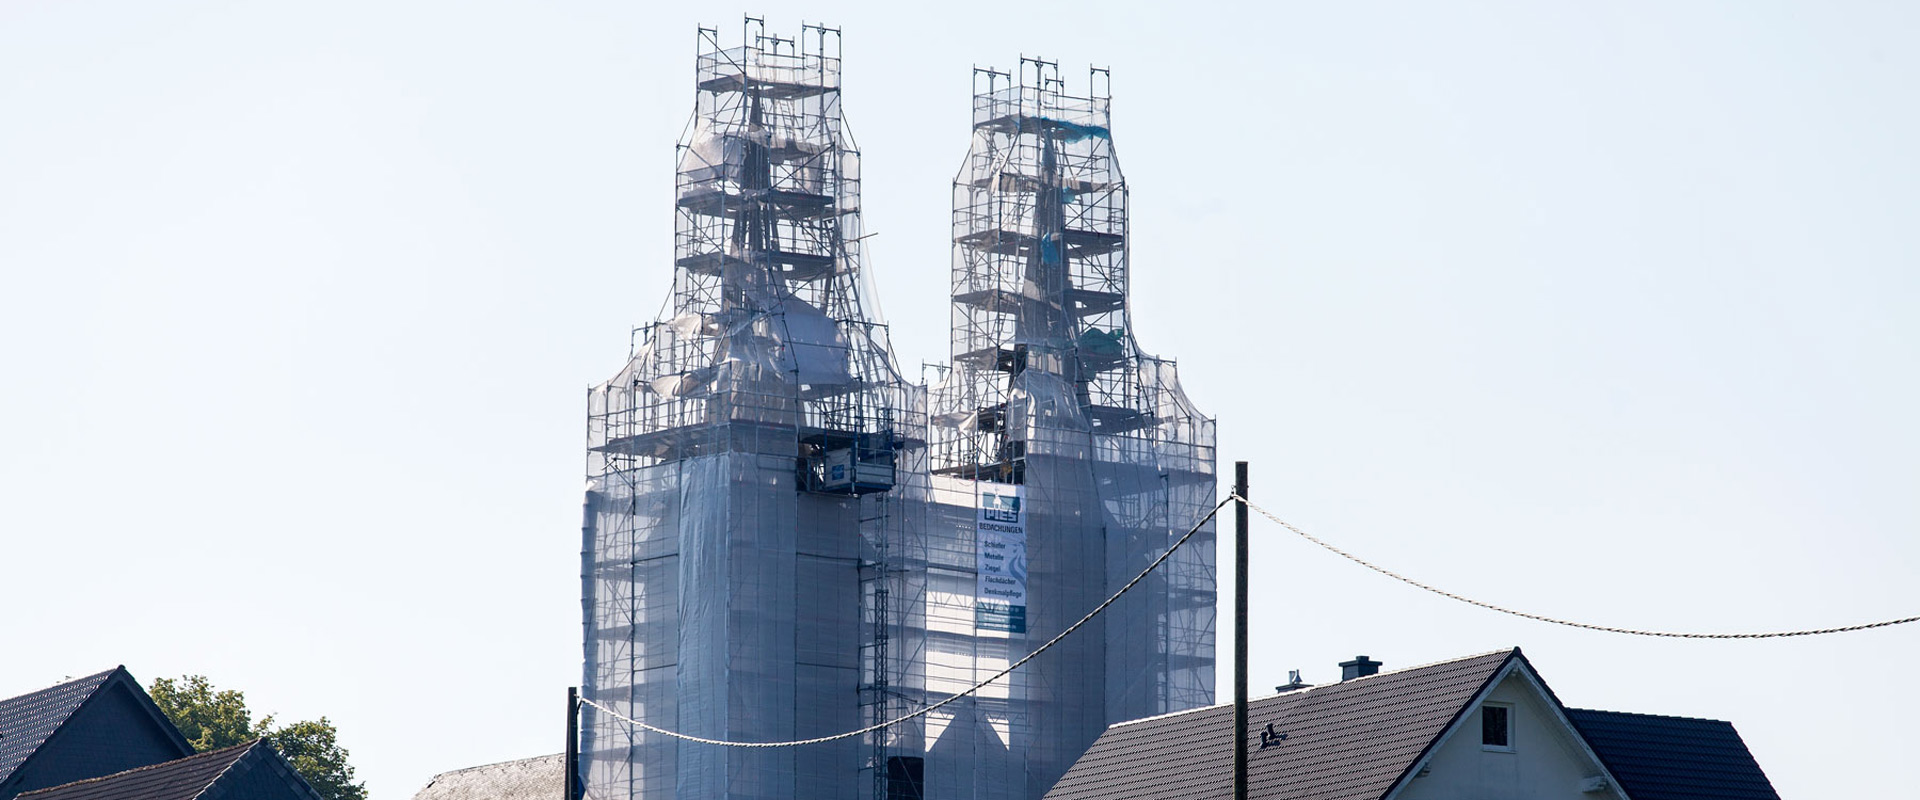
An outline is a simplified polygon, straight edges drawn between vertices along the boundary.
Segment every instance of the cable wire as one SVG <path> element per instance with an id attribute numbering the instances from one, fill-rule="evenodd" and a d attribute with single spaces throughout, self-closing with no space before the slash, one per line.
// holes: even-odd
<path id="1" fill-rule="evenodd" d="M 1676 632 L 1634 629 L 1577 622 L 1517 610 L 1474 599 L 1443 590 L 1397 573 L 1351 554 L 1298 528 L 1245 498 L 1230 494 L 1228 500 L 1237 500 L 1268 519 L 1318 546 L 1382 575 L 1443 597 L 1500 613 L 1551 624 L 1601 632 L 1650 637 L 1693 639 L 1761 639 L 1799 637 L 1851 632 L 1887 627 L 1920 621 L 1920 616 L 1916 616 L 1852 625 L 1814 629 L 1744 633 L 1708 633 Z"/>
<path id="2" fill-rule="evenodd" d="M 1033 651 L 989 677 L 960 692 L 918 710 L 881 723 L 828 736 L 780 742 L 744 742 L 694 736 L 655 726 L 632 718 L 582 696 L 579 702 L 647 731 L 694 743 L 740 748 L 784 748 L 829 742 L 860 736 L 918 718 L 975 693 L 1035 659 L 1098 616 L 1160 566 L 1228 504 L 1236 501 L 1311 543 L 1377 573 L 1433 594 L 1491 611 L 1540 622 L 1593 631 L 1647 637 L 1694 639 L 1762 639 L 1800 637 L 1852 632 L 1919 622 L 1919 616 L 1827 628 L 1745 633 L 1709 633 L 1645 630 L 1585 623 L 1517 610 L 1456 594 L 1419 581 L 1360 558 L 1293 525 L 1247 499 L 1230 493 L 1148 566 L 1099 605 Z"/>
<path id="3" fill-rule="evenodd" d="M 584 697 L 579 698 L 580 703 L 593 707 L 615 718 L 647 731 L 686 741 L 718 746 L 745 748 L 775 748 L 794 747 L 828 742 L 860 736 L 917 718 L 977 692 L 1029 662 L 1069 636 L 1100 614 L 1164 563 L 1224 507 L 1236 498 L 1230 495 L 1215 506 L 1141 572 L 1088 613 L 1033 651 L 991 676 L 958 693 L 923 708 L 888 721 L 833 735 L 782 742 L 744 742 L 700 737 L 669 730 L 634 719 Z"/>

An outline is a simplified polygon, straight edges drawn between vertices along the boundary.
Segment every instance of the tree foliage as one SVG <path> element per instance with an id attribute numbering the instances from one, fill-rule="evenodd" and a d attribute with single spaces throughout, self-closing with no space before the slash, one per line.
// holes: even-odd
<path id="1" fill-rule="evenodd" d="M 236 745 L 262 738 L 267 739 L 321 796 L 330 800 L 366 800 L 365 783 L 354 783 L 354 768 L 347 762 L 348 752 L 338 744 L 336 727 L 325 717 L 276 726 L 273 714 L 254 721 L 240 690 L 216 690 L 205 676 L 191 675 L 176 679 L 156 679 L 148 691 L 158 707 L 179 728 L 198 752 Z"/>
<path id="2" fill-rule="evenodd" d="M 235 690 L 215 690 L 205 676 L 191 675 L 176 680 L 164 678 L 155 680 L 148 692 L 157 705 L 186 737 L 196 750 L 201 752 L 231 746 L 267 736 L 273 721 L 271 716 L 253 723 L 242 692 Z"/>
<path id="3" fill-rule="evenodd" d="M 337 730 L 325 716 L 316 721 L 300 721 L 277 728 L 267 737 L 299 773 L 324 797 L 334 800 L 365 800 L 364 783 L 353 783 L 354 770 L 347 762 L 347 751 L 337 743 Z"/>

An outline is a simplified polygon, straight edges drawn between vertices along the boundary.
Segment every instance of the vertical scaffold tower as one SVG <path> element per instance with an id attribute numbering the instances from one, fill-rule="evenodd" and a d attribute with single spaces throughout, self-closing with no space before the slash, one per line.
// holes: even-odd
<path id="1" fill-rule="evenodd" d="M 1056 634 L 1142 569 L 1213 506 L 1215 488 L 1214 422 L 1197 411 L 1180 387 L 1173 363 L 1142 352 L 1128 318 L 1128 188 L 1114 155 L 1110 124 L 1110 75 L 1093 68 L 1085 97 L 1067 94 L 1056 63 L 1023 56 L 1016 72 L 975 69 L 972 146 L 953 186 L 952 364 L 933 394 L 931 559 L 923 608 L 928 640 L 922 665 L 930 696 L 993 672 Z M 928 718 L 927 797 L 1040 798 L 1108 724 L 1212 703 L 1215 583 L 1211 524 L 1163 568 L 1090 625 L 1011 677 L 1009 684 Z M 1023 512 L 1024 553 L 1011 578 L 988 549 L 1015 553 L 990 524 L 1010 498 Z M 978 534 L 970 512 L 981 508 Z"/>
<path id="2" fill-rule="evenodd" d="M 769 34 L 760 20 L 747 18 L 741 46 L 722 48 L 717 30 L 699 29 L 694 118 L 679 149 L 672 310 L 637 331 L 626 368 L 589 393 L 588 476 L 583 528 L 584 697 L 626 715 L 696 736 L 773 742 L 837 733 L 892 712 L 888 600 L 899 573 L 889 553 L 905 552 L 919 516 L 902 511 L 903 496 L 925 492 L 925 394 L 900 379 L 884 327 L 862 309 L 859 155 L 841 118 L 839 31 L 807 25 L 795 39 Z M 746 750 L 683 743 L 638 730 L 587 707 L 582 746 L 589 795 L 599 800 L 847 798 L 874 792 L 869 776 L 884 772 L 885 735 L 791 750 Z"/>

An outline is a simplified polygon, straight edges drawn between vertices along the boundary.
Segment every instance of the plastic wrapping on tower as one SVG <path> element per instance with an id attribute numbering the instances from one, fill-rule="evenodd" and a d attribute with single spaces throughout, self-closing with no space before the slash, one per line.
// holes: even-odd
<path id="1" fill-rule="evenodd" d="M 952 686 L 991 672 L 1050 638 L 1143 569 L 1214 504 L 1214 428 L 1181 391 L 1172 363 L 1146 354 L 1135 340 L 1128 319 L 1127 189 L 1113 152 L 1106 96 L 1066 97 L 1050 63 L 1023 60 L 1020 77 L 982 70 L 987 85 L 976 92 L 973 145 L 953 186 L 952 367 L 932 395 L 932 451 L 937 523 L 928 538 L 966 540 L 964 516 L 938 512 L 999 486 L 1019 486 L 1027 512 L 1027 630 L 995 638 L 976 632 L 970 647 L 929 648 L 930 685 Z M 1003 696 L 982 696 L 967 709 L 929 723 L 930 752 L 973 753 L 973 762 L 928 760 L 927 797 L 1038 798 L 1108 724 L 1212 703 L 1215 584 L 1214 544 L 1210 522 L 1188 545 L 1093 623 L 1014 676 Z M 961 620 L 972 597 L 960 591 L 928 596 L 928 618 Z M 968 571 L 968 546 L 950 547 L 952 569 Z"/>
<path id="2" fill-rule="evenodd" d="M 924 464 L 924 400 L 898 377 L 884 330 L 863 311 L 859 278 L 859 169 L 839 116 L 837 58 L 817 39 L 810 49 L 754 38 L 748 46 L 723 49 L 704 31 L 697 75 L 695 119 L 678 159 L 673 297 L 661 319 L 643 327 L 626 368 L 589 393 L 589 485 L 583 535 L 584 697 L 660 727 L 711 738 L 763 741 L 803 738 L 860 727 L 870 715 L 871 668 L 863 662 L 882 627 L 864 598 L 884 546 L 914 522 L 891 498 L 898 465 Z M 846 798 L 871 794 L 871 740 L 854 739 L 795 750 L 742 750 L 696 745 L 641 731 L 589 707 L 584 710 L 582 750 L 589 796 L 596 798 Z M 833 484 L 821 479 L 829 463 L 858 465 L 861 480 Z"/>
<path id="3" fill-rule="evenodd" d="M 772 742 L 832 734 L 895 718 L 952 696 L 1045 642 L 1141 570 L 1214 504 L 1213 425 L 1182 394 L 1172 364 L 1142 352 L 1127 321 L 1126 186 L 1114 159 L 1105 97 L 1065 98 L 1054 80 L 977 92 L 972 149 L 954 185 L 952 369 L 932 391 L 902 382 L 881 324 L 864 308 L 858 159 L 840 120 L 839 61 L 824 27 L 790 39 L 750 33 L 745 46 L 724 49 L 703 30 L 693 123 L 678 155 L 673 296 L 668 311 L 640 332 L 627 366 L 589 394 L 589 479 L 583 529 L 584 697 L 627 715 L 694 736 Z M 1179 554 L 1087 628 L 1017 673 L 939 711 L 867 736 L 797 749 L 739 749 L 680 742 L 584 709 L 582 750 L 590 798 L 944 798 L 1036 800 L 1107 724 L 1212 702 L 1214 573 L 1211 524 Z"/>

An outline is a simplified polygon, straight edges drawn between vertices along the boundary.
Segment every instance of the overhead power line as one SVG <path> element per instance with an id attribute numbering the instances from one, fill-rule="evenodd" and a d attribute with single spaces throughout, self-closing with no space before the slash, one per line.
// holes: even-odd
<path id="1" fill-rule="evenodd" d="M 1826 628 L 1746 633 L 1707 633 L 1646 630 L 1584 623 L 1516 610 L 1449 592 L 1413 579 L 1353 555 L 1281 519 L 1258 505 L 1230 494 L 1229 501 L 1238 500 L 1268 519 L 1310 542 L 1379 574 L 1446 598 L 1504 614 L 1551 624 L 1601 632 L 1649 637 L 1692 639 L 1760 639 L 1800 637 L 1852 632 L 1899 625 L 1920 621 L 1920 615 L 1867 623 Z"/>
<path id="2" fill-rule="evenodd" d="M 1731 633 L 1677 632 L 1637 629 L 1578 622 L 1517 610 L 1453 593 L 1416 580 L 1349 553 L 1289 523 L 1260 506 L 1230 493 L 1134 578 L 1085 615 L 1028 654 L 999 671 L 964 690 L 918 710 L 881 723 L 828 736 L 777 742 L 747 742 L 701 737 L 674 731 L 637 720 L 582 696 L 578 702 L 646 731 L 694 743 L 741 748 L 784 748 L 823 743 L 856 737 L 915 719 L 975 693 L 1019 669 L 1090 622 L 1157 569 L 1228 504 L 1237 501 L 1307 541 L 1381 575 L 1446 598 L 1496 612 L 1535 621 L 1593 631 L 1647 637 L 1694 639 L 1762 639 L 1800 637 L 1862 631 L 1920 621 L 1920 616 L 1825 628 L 1761 632 Z"/>
<path id="3" fill-rule="evenodd" d="M 884 722 L 833 735 L 781 742 L 744 742 L 700 737 L 669 730 L 634 719 L 584 697 L 579 698 L 580 703 L 591 706 L 615 718 L 650 732 L 686 741 L 719 746 L 743 748 L 781 748 L 823 743 L 860 736 L 923 716 L 980 690 L 1011 673 L 1065 639 L 1104 611 L 1163 564 L 1225 506 L 1235 499 L 1231 495 L 1215 506 L 1141 572 L 1088 613 L 1037 648 L 998 672 L 962 691 L 918 710 Z"/>

